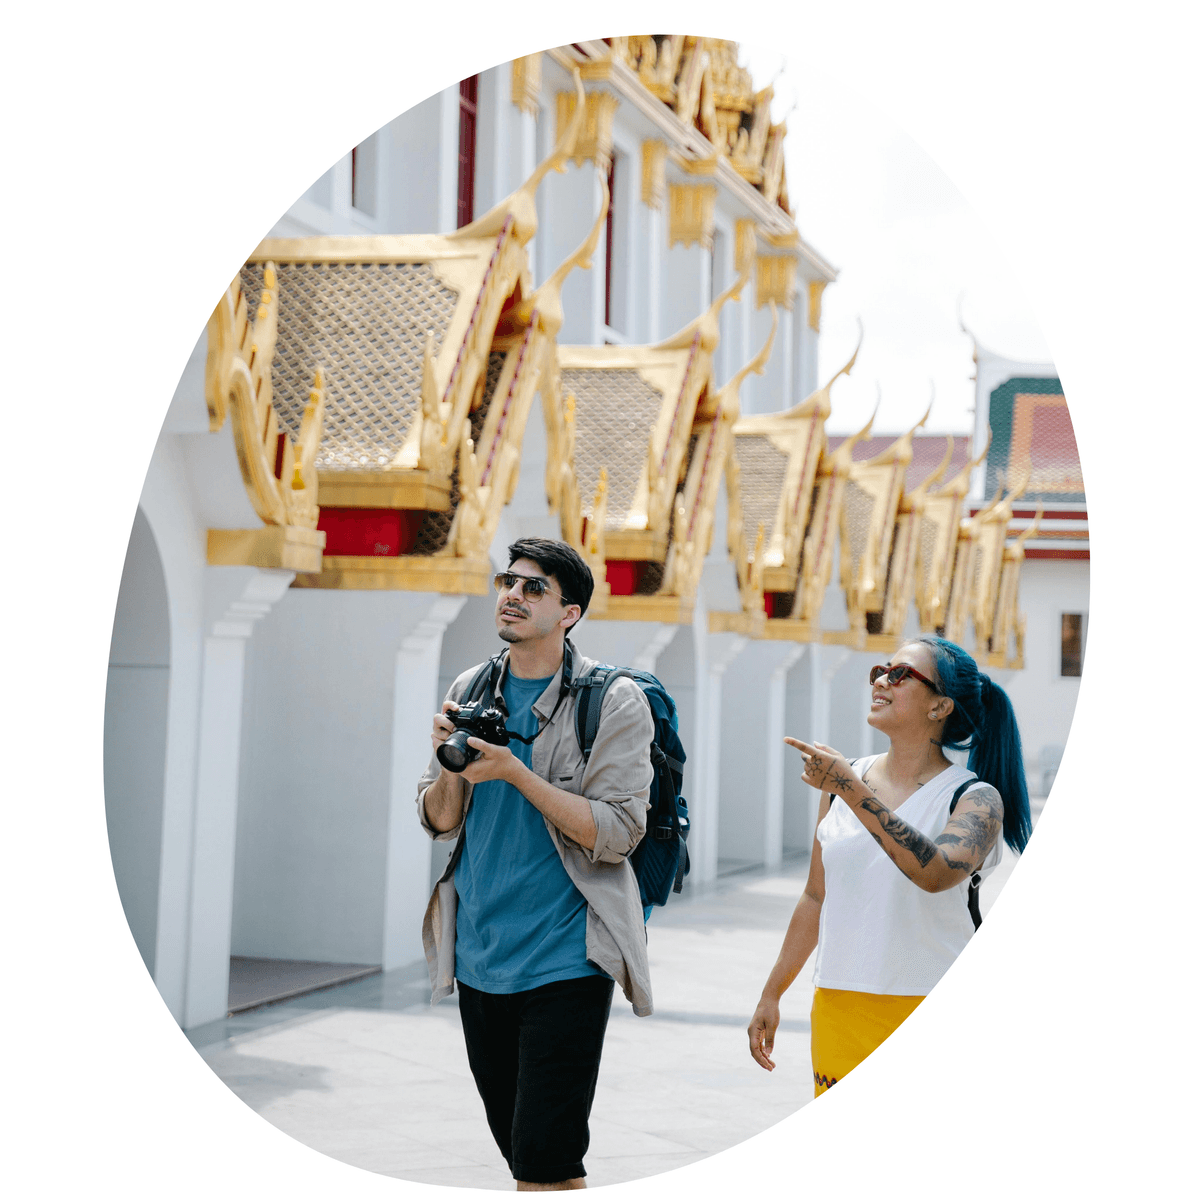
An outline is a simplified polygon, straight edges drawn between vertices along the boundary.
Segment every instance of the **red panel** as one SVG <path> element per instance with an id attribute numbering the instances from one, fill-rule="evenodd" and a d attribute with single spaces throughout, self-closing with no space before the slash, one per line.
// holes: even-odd
<path id="1" fill-rule="evenodd" d="M 412 548 L 425 513 L 415 510 L 344 508 L 323 507 L 319 510 L 318 529 L 326 533 L 325 555 L 396 556 L 408 553 Z"/>
<path id="2" fill-rule="evenodd" d="M 644 571 L 644 563 L 632 560 L 606 560 L 606 579 L 612 596 L 633 595 Z"/>
<path id="3" fill-rule="evenodd" d="M 1028 560 L 1043 559 L 1078 560 L 1090 560 L 1090 550 L 1076 549 L 1044 549 L 1033 548 L 1027 545 L 1023 556 Z"/>
<path id="4" fill-rule="evenodd" d="M 776 601 L 778 593 L 768 591 L 763 593 L 763 606 L 765 615 L 768 619 L 773 618 Z"/>

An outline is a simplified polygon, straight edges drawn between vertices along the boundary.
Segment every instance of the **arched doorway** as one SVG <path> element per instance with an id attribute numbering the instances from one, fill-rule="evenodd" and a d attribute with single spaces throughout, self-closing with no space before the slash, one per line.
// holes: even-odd
<path id="1" fill-rule="evenodd" d="M 104 724 L 104 779 L 107 828 L 118 892 L 136 944 L 149 971 L 154 972 L 158 909 L 170 656 L 170 622 L 163 566 L 150 525 L 140 507 L 135 517 L 119 591 L 110 650 Z"/>

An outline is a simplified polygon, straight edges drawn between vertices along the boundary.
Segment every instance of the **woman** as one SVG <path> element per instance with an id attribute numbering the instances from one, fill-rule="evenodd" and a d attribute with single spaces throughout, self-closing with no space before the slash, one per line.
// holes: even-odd
<path id="1" fill-rule="evenodd" d="M 823 791 L 808 880 L 748 1030 L 752 1057 L 769 1071 L 781 997 L 816 948 L 811 1026 L 814 1085 L 818 1096 L 866 1057 L 917 1007 L 964 947 L 976 927 L 969 904 L 971 889 L 997 865 L 1002 854 L 1001 837 L 1018 853 L 1025 847 L 1031 827 L 1018 730 L 1009 698 L 958 645 L 926 634 L 904 645 L 885 666 L 872 668 L 869 724 L 890 738 L 888 752 L 851 764 L 831 747 L 785 738 L 805 759 L 804 781 Z M 953 764 L 942 751 L 970 748 L 968 768 Z"/>

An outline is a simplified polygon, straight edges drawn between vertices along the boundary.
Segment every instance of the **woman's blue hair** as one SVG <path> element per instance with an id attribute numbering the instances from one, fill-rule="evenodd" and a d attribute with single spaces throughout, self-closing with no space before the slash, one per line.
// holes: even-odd
<path id="1" fill-rule="evenodd" d="M 1011 702 L 1003 689 L 979 669 L 974 659 L 956 643 L 931 634 L 921 634 L 910 641 L 929 646 L 934 657 L 936 677 L 942 693 L 954 701 L 954 709 L 945 724 L 941 743 L 944 748 L 961 751 L 969 749 L 968 768 L 999 791 L 1004 806 L 1003 838 L 1014 851 L 1021 853 L 1028 842 L 1032 827 L 1019 730 Z"/>

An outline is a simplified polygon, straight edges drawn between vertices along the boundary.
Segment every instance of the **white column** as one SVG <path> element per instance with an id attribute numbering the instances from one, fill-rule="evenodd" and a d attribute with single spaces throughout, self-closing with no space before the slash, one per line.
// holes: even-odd
<path id="1" fill-rule="evenodd" d="M 862 678 L 856 681 L 861 687 L 860 700 L 860 708 L 861 728 L 859 749 L 858 753 L 859 757 L 866 757 L 874 754 L 874 732 L 867 719 L 871 711 L 872 688 L 868 685 L 866 669 Z"/>
<path id="2" fill-rule="evenodd" d="M 454 231 L 457 226 L 459 127 L 460 100 L 458 83 L 440 93 L 440 107 L 439 154 L 437 182 L 438 194 L 438 232 L 447 233 Z"/>
<path id="3" fill-rule="evenodd" d="M 605 299 L 607 284 L 606 259 L 602 241 L 596 253 L 592 255 L 592 265 L 590 271 L 586 272 L 591 286 L 592 320 L 592 333 L 591 345 L 603 345 L 605 341 Z M 599 211 L 603 188 L 599 171 L 593 170 L 592 193 L 589 224 L 595 220 L 595 216 Z"/>
<path id="4" fill-rule="evenodd" d="M 812 646 L 812 668 L 810 676 L 811 698 L 810 709 L 814 740 L 826 745 L 830 744 L 831 728 L 831 687 L 834 676 L 850 655 L 850 650 L 843 647 L 827 647 L 815 642 Z M 809 829 L 815 831 L 821 796 L 819 792 L 810 789 L 810 814 Z"/>
<path id="5" fill-rule="evenodd" d="M 693 819 L 693 839 L 698 845 L 692 856 L 693 866 L 699 882 L 711 882 L 717 878 L 720 796 L 720 749 L 722 737 L 721 698 L 723 677 L 729 666 L 748 644 L 748 638 L 733 634 L 709 635 L 706 673 L 706 693 L 704 705 L 697 704 L 697 757 L 704 776 L 702 808 Z"/>
<path id="6" fill-rule="evenodd" d="M 673 639 L 678 629 L 678 625 L 670 624 L 660 624 L 648 641 L 634 657 L 629 664 L 631 668 L 654 673 L 658 657 Z"/>
<path id="7" fill-rule="evenodd" d="M 421 919 L 428 899 L 432 841 L 419 827 L 414 813 L 417 781 L 429 760 L 431 715 L 440 708 L 438 681 L 443 634 L 467 601 L 465 596 L 438 597 L 414 630 L 402 640 L 396 659 L 386 864 L 385 903 L 382 963 L 384 971 L 422 958 Z"/>
<path id="8" fill-rule="evenodd" d="M 651 208 L 647 210 L 648 243 L 647 260 L 648 341 L 653 344 L 662 339 L 662 288 L 664 241 L 663 232 L 663 214 L 661 209 Z"/>
<path id="9" fill-rule="evenodd" d="M 802 658 L 807 648 L 805 643 L 794 647 L 772 672 L 768 686 L 767 705 L 766 777 L 764 851 L 763 860 L 768 869 L 778 868 L 782 863 L 783 829 L 784 768 L 786 720 L 786 693 L 788 673 Z"/>
<path id="10" fill-rule="evenodd" d="M 200 701 L 184 1013 L 185 1029 L 223 1017 L 227 1013 L 245 646 L 255 626 L 285 594 L 295 572 L 249 568 L 211 568 L 206 581 L 206 620 Z"/>

